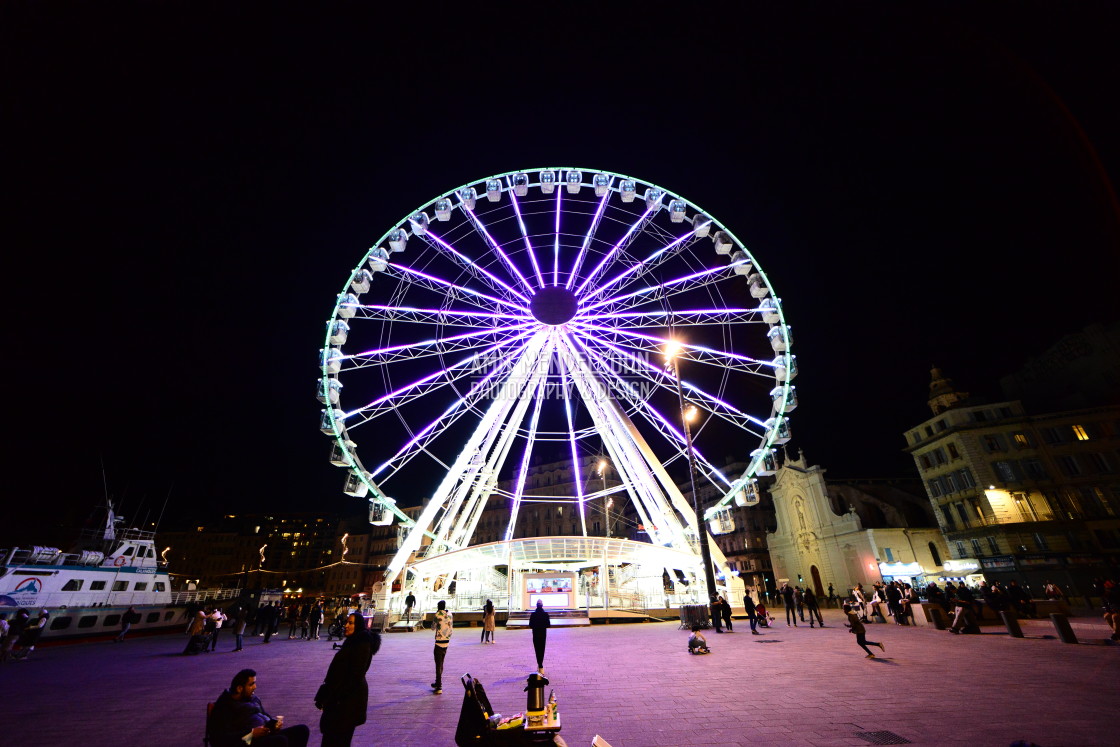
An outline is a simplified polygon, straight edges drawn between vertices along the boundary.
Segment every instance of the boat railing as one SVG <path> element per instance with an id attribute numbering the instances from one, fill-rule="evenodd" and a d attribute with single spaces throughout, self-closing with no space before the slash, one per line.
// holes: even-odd
<path id="1" fill-rule="evenodd" d="M 176 605 L 217 601 L 232 600 L 240 597 L 243 590 L 237 586 L 230 588 L 208 589 L 171 592 L 171 604 Z"/>

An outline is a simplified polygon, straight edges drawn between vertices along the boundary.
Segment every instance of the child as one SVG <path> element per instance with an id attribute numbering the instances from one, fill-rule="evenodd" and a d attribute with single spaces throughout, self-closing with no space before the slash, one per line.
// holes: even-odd
<path id="1" fill-rule="evenodd" d="M 769 624 L 773 622 L 774 618 L 768 614 L 766 607 L 761 603 L 756 606 L 756 614 L 758 618 L 758 624 L 763 627 L 769 627 Z"/>
<path id="2" fill-rule="evenodd" d="M 868 649 L 868 644 L 878 646 L 881 650 L 885 651 L 884 645 L 879 642 L 870 642 L 865 639 L 866 630 L 858 615 L 852 611 L 851 604 L 845 603 L 843 606 L 843 610 L 847 616 L 849 622 L 845 624 L 856 637 L 857 644 L 867 652 L 866 658 L 875 658 L 874 654 Z"/>
<path id="3" fill-rule="evenodd" d="M 710 653 L 705 637 L 700 632 L 700 626 L 694 624 L 688 643 L 688 649 L 690 654 L 706 654 Z"/>

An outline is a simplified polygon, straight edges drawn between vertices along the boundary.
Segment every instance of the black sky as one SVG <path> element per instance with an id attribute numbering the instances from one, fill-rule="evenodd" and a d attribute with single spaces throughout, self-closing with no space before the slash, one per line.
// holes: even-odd
<path id="1" fill-rule="evenodd" d="M 170 490 L 169 517 L 193 519 L 224 511 L 348 508 L 318 425 L 312 390 L 323 324 L 350 269 L 374 240 L 419 205 L 461 183 L 521 167 L 576 165 L 627 173 L 664 185 L 719 217 L 749 246 L 782 296 L 801 367 L 793 443 L 837 476 L 912 476 L 900 433 L 924 418 L 929 367 L 936 362 L 966 390 L 998 396 L 998 378 L 1088 322 L 1116 320 L 1120 222 L 1113 187 L 1120 164 L 1118 13 L 1107 4 L 1024 4 L 996 7 L 805 4 L 796 12 L 749 5 L 730 12 L 641 4 L 604 8 L 571 4 L 545 16 L 530 5 L 419 5 L 395 13 L 330 4 L 234 6 L 6 3 L 0 11 L 3 61 L 5 328 L 9 398 L 2 538 L 28 541 L 81 518 L 102 494 L 102 461 L 111 492 L 153 519 Z"/>

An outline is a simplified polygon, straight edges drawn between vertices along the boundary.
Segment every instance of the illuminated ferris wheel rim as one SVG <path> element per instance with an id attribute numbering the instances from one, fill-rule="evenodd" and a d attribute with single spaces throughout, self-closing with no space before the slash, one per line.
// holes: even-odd
<path id="1" fill-rule="evenodd" d="M 765 429 L 748 467 L 739 479 L 731 481 L 723 498 L 705 514 L 705 519 L 727 504 L 759 475 L 768 473 L 774 445 L 789 439 L 785 413 L 796 405 L 790 381 L 796 373 L 796 359 L 790 352 L 790 336 L 780 301 L 772 295 L 770 282 L 744 244 L 725 226 L 688 200 L 651 182 L 612 172 L 574 167 L 549 167 L 505 172 L 456 187 L 417 208 L 381 236 L 352 271 L 327 326 L 321 362 L 320 398 L 329 403 L 339 370 L 331 364 L 363 359 L 371 350 L 343 356 L 337 332 L 358 312 L 380 314 L 380 320 L 458 324 L 478 331 L 442 340 L 442 344 L 487 336 L 485 325 L 514 331 L 505 338 L 523 343 L 519 351 L 544 336 L 551 352 L 564 345 L 568 336 L 630 334 L 646 352 L 656 352 L 666 341 L 660 336 L 632 331 L 690 324 L 690 315 L 712 322 L 718 312 L 727 324 L 743 321 L 745 313 L 769 316 L 770 338 L 782 341 L 773 360 L 725 358 L 735 364 L 771 370 L 779 386 L 774 388 L 771 418 L 753 421 Z M 668 211 L 671 223 L 690 224 L 690 231 L 661 247 L 650 259 L 707 236 L 715 242 L 717 254 L 728 254 L 732 263 L 650 287 L 665 293 L 670 284 L 701 283 L 706 274 L 754 269 L 749 279 L 765 290 L 758 309 L 693 309 L 658 313 L 640 310 L 649 288 L 609 297 L 608 287 L 616 291 L 643 274 L 640 263 L 611 278 L 604 272 L 616 250 L 661 211 Z M 352 291 L 391 267 L 409 281 L 447 290 L 462 304 L 456 309 L 449 301 L 437 309 L 361 305 Z M 391 261 L 412 237 L 424 237 L 428 245 L 455 256 L 474 278 L 484 278 L 481 291 Z M 570 272 L 561 276 L 559 259 L 561 206 L 583 190 L 592 190 L 600 204 Z M 538 262 L 518 202 L 534 190 L 556 198 L 555 261 L 550 270 L 543 252 Z M 414 524 L 381 490 L 357 457 L 345 421 L 364 410 L 344 411 L 328 407 L 323 420 L 353 476 L 408 527 Z M 605 204 L 617 196 L 622 203 L 643 202 L 647 209 L 598 263 L 589 249 Z M 492 239 L 481 217 L 487 215 L 486 208 L 505 199 L 511 202 L 532 267 L 519 267 L 505 250 L 510 247 Z M 488 265 L 465 256 L 431 229 L 456 211 L 484 236 L 496 256 Z M 697 347 L 683 357 L 713 355 L 715 351 Z M 393 346 L 371 351 L 383 357 Z M 493 272 L 502 267 L 505 278 Z M 621 347 L 607 342 L 606 349 Z"/>

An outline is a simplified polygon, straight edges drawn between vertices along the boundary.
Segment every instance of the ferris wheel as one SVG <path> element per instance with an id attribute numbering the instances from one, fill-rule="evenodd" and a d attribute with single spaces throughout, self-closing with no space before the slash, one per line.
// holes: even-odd
<path id="1" fill-rule="evenodd" d="M 320 429 L 332 438 L 331 462 L 345 470 L 344 493 L 369 498 L 371 523 L 401 523 L 403 543 L 385 578 L 392 580 L 426 535 L 429 555 L 470 546 L 487 500 L 498 493 L 508 501 L 509 518 L 502 537 L 512 541 L 520 507 L 541 497 L 526 490 L 526 475 L 534 462 L 570 460 L 574 471 L 569 494 L 548 496 L 549 503 L 569 502 L 578 520 L 576 534 L 587 535 L 587 503 L 604 495 L 587 471 L 588 456 L 609 460 L 619 491 L 630 499 L 653 545 L 696 548 L 700 523 L 677 486 L 691 468 L 699 494 L 717 497 L 703 517 L 717 533 L 730 504 L 752 505 L 758 501 L 757 477 L 775 471 L 775 446 L 790 440 L 787 413 L 796 407 L 796 361 L 781 303 L 757 261 L 727 227 L 692 203 L 652 183 L 605 171 L 578 168 L 545 168 L 499 174 L 451 190 L 413 211 L 383 234 L 353 268 L 327 322 L 317 392 L 323 405 Z M 392 496 L 425 497 L 422 512 L 409 516 Z M 728 475 L 729 460 L 741 465 Z"/>

